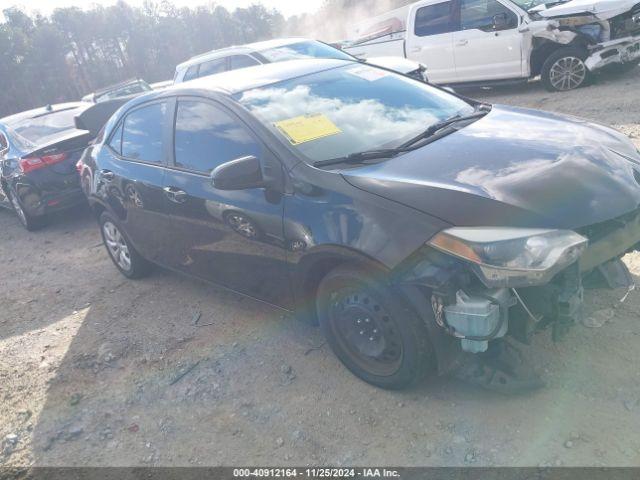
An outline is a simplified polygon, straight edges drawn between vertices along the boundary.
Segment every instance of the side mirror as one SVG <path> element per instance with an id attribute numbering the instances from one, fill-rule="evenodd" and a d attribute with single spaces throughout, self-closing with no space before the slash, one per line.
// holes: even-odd
<path id="1" fill-rule="evenodd" d="M 212 184 L 216 189 L 225 190 L 240 190 L 263 187 L 264 183 L 260 162 L 255 156 L 246 156 L 223 163 L 214 169 L 212 173 Z"/>
<path id="2" fill-rule="evenodd" d="M 503 30 L 507 28 L 508 26 L 508 19 L 507 14 L 503 12 L 495 15 L 492 18 L 492 25 L 494 30 Z"/>

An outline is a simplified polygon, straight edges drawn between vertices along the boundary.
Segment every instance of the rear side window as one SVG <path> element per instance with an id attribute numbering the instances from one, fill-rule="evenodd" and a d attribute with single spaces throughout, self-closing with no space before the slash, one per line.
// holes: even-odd
<path id="1" fill-rule="evenodd" d="M 210 103 L 197 101 L 179 101 L 177 110 L 175 132 L 175 163 L 177 167 L 204 173 L 208 173 L 221 164 L 234 159 L 250 155 L 259 156 L 260 146 L 250 133 L 245 125 L 220 108 Z"/>
<path id="2" fill-rule="evenodd" d="M 188 81 L 194 79 L 198 77 L 198 65 L 194 65 L 190 67 L 189 67 L 186 72 L 184 76 L 183 81 Z"/>
<path id="3" fill-rule="evenodd" d="M 416 13 L 414 32 L 416 36 L 420 37 L 440 34 L 452 32 L 458 30 L 454 16 L 454 5 L 452 1 L 448 1 L 419 8 Z"/>
<path id="4" fill-rule="evenodd" d="M 258 61 L 247 55 L 234 55 L 230 57 L 230 70 L 232 70 L 249 67 L 261 64 Z"/>
<path id="5" fill-rule="evenodd" d="M 132 159 L 155 163 L 163 163 L 164 155 L 164 141 L 163 143 L 164 130 L 167 123 L 167 106 L 165 102 L 152 104 L 135 110 L 128 114 L 125 118 L 123 126 L 122 139 L 122 156 Z"/>
<path id="6" fill-rule="evenodd" d="M 199 77 L 207 76 L 226 71 L 226 58 L 222 58 L 213 60 L 200 64 L 199 73 Z"/>
<path id="7" fill-rule="evenodd" d="M 109 146 L 116 152 L 120 155 L 122 152 L 121 148 L 122 142 L 122 121 L 113 133 L 109 142 Z"/>

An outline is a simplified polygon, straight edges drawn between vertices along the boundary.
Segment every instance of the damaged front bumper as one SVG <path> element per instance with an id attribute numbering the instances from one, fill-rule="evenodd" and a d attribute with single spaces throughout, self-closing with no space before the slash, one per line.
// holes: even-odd
<path id="1" fill-rule="evenodd" d="M 585 60 L 585 65 L 591 72 L 602 68 L 608 65 L 634 62 L 640 59 L 640 35 L 636 35 L 620 39 L 613 40 L 597 44 L 591 51 L 589 56 Z"/>

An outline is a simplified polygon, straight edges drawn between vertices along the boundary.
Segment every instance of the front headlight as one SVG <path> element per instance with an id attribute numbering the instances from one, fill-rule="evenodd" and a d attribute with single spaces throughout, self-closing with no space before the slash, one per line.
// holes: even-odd
<path id="1" fill-rule="evenodd" d="M 548 282 L 559 272 L 577 260 L 586 248 L 588 242 L 586 238 L 572 231 L 560 230 L 489 227 L 454 227 L 440 232 L 429 241 L 429 245 L 443 252 L 468 261 L 483 283 L 488 287 L 519 287 L 540 285 Z"/>

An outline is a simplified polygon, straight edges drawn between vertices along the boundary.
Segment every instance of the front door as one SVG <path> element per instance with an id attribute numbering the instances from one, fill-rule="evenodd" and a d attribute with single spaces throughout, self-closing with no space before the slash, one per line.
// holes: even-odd
<path id="1" fill-rule="evenodd" d="M 168 244 L 166 260 L 170 267 L 219 284 L 270 303 L 287 307 L 291 305 L 291 294 L 287 266 L 285 261 L 287 246 L 283 236 L 283 194 L 267 188 L 256 188 L 237 191 L 223 191 L 212 187 L 211 171 L 218 165 L 245 156 L 252 155 L 264 161 L 269 154 L 253 133 L 232 113 L 217 103 L 198 98 L 187 97 L 178 100 L 176 113 L 174 143 L 175 156 L 173 166 L 167 170 L 165 181 L 166 208 L 172 218 L 173 230 L 166 240 Z"/>
<path id="2" fill-rule="evenodd" d="M 453 32 L 457 29 L 456 4 L 453 0 L 437 1 L 429 0 L 415 4 L 412 8 L 407 26 L 406 45 L 406 54 L 407 58 L 423 63 L 426 67 L 429 81 L 435 83 L 444 83 L 455 82 L 456 78 L 453 48 Z"/>
<path id="3" fill-rule="evenodd" d="M 453 43 L 457 81 L 461 82 L 518 78 L 522 77 L 522 35 L 518 30 L 518 17 L 516 13 L 497 0 L 460 0 L 460 23 L 461 29 L 453 34 Z"/>

